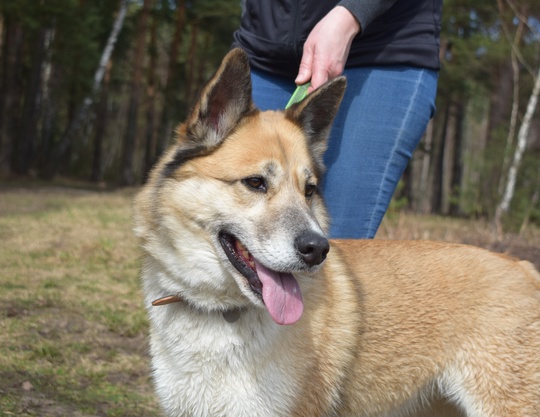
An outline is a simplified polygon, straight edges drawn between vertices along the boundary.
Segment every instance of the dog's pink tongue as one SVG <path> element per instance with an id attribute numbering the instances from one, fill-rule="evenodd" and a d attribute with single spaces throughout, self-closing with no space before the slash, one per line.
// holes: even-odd
<path id="1" fill-rule="evenodd" d="M 263 286 L 262 294 L 265 305 L 274 321 L 279 324 L 284 325 L 292 324 L 299 320 L 303 312 L 303 303 L 302 296 L 299 285 L 293 275 L 289 273 L 281 273 L 268 269 L 255 260 L 256 268 L 258 276 Z"/>

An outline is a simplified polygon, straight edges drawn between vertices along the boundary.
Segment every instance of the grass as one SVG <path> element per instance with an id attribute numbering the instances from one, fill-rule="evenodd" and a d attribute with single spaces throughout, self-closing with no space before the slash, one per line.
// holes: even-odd
<path id="1" fill-rule="evenodd" d="M 533 226 L 528 226 L 521 234 L 507 233 L 502 236 L 497 235 L 490 224 L 481 219 L 475 220 L 436 216 L 419 216 L 401 212 L 397 213 L 389 212 L 383 221 L 376 238 L 382 239 L 413 240 L 436 240 L 474 245 L 530 261 L 540 271 L 540 228 Z"/>
<path id="2" fill-rule="evenodd" d="M 81 188 L 22 187 L 4 186 L 0 191 L 0 416 L 80 417 L 101 416 L 160 416 L 149 378 L 147 337 L 148 325 L 143 307 L 138 275 L 139 253 L 136 242 L 131 232 L 131 202 L 134 190 L 110 191 L 85 190 Z M 505 236 L 503 240 L 494 240 L 486 224 L 481 222 L 392 213 L 384 220 L 378 238 L 424 238 L 471 243 L 510 253 L 540 263 L 540 230 L 531 228 L 521 236 Z"/>
<path id="3" fill-rule="evenodd" d="M 67 189 L 2 189 L 0 193 L 0 416 L 159 416 L 158 407 L 150 384 L 147 351 L 147 325 L 138 278 L 138 250 L 131 232 L 130 208 L 132 191 L 102 192 Z"/>

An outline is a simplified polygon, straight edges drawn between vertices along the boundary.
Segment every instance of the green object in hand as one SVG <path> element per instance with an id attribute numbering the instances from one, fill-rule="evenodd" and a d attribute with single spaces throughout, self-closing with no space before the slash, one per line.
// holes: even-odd
<path id="1" fill-rule="evenodd" d="M 312 83 L 308 82 L 307 83 L 297 86 L 296 90 L 295 90 L 290 99 L 284 109 L 288 109 L 291 105 L 301 101 L 307 96 L 308 92 L 308 89 Z"/>

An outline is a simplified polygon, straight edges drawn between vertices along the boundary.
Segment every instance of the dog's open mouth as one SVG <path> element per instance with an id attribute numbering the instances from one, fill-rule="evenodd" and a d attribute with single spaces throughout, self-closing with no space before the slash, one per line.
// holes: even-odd
<path id="1" fill-rule="evenodd" d="M 262 299 L 273 320 L 279 324 L 293 324 L 301 317 L 303 310 L 303 302 L 300 288 L 294 276 L 290 273 L 275 271 L 267 268 L 254 258 L 247 248 L 237 239 L 233 235 L 223 232 L 219 234 L 219 239 L 224 251 L 232 265 L 245 277 L 252 291 Z"/>

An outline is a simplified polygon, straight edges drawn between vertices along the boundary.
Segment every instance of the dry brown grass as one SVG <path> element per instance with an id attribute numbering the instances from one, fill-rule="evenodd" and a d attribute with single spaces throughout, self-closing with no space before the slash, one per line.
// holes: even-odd
<path id="1" fill-rule="evenodd" d="M 520 234 L 514 234 L 508 233 L 501 237 L 497 236 L 490 224 L 483 220 L 458 219 L 449 217 L 433 216 L 420 216 L 402 212 L 394 214 L 390 213 L 384 220 L 377 235 L 378 239 L 417 240 L 436 240 L 474 245 L 530 261 L 540 270 L 540 228 L 530 226 Z"/>
<path id="2" fill-rule="evenodd" d="M 138 279 L 139 253 L 131 231 L 130 210 L 133 190 L 110 192 L 89 191 L 61 188 L 4 188 L 0 191 L 0 415 L 55 417 L 66 416 L 159 416 L 150 383 L 147 350 L 147 326 Z M 506 236 L 501 242 L 495 240 L 484 222 L 395 214 L 385 220 L 378 237 L 398 239 L 434 239 L 475 244 L 527 258 L 540 267 L 540 230 L 531 228 L 521 236 Z"/>

